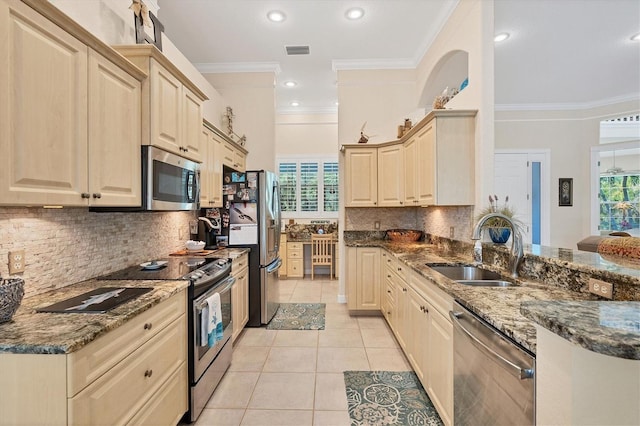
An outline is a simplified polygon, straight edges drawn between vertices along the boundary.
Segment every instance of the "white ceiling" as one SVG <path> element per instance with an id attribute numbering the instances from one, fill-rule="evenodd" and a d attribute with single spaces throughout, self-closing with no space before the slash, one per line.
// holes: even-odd
<path id="1" fill-rule="evenodd" d="M 169 38 L 201 72 L 276 71 L 276 107 L 279 112 L 332 112 L 336 110 L 336 69 L 378 68 L 414 68 L 456 4 L 454 0 L 159 0 L 159 17 Z M 495 46 L 496 104 L 518 106 L 523 104 L 589 106 L 615 99 L 639 98 L 640 94 L 640 42 L 630 42 L 630 36 L 640 31 L 640 0 L 495 0 L 495 30 L 511 32 L 510 39 Z M 309 45 L 310 56 L 286 56 L 285 45 Z M 364 19 L 349 22 L 344 15 L 346 10 L 354 5 L 365 9 Z M 283 11 L 288 17 L 281 23 L 268 22 L 266 12 L 275 9 Z M 299 85 L 292 89 L 282 86 L 286 80 L 295 80 Z M 289 105 L 294 99 L 301 103 L 296 109 Z"/>

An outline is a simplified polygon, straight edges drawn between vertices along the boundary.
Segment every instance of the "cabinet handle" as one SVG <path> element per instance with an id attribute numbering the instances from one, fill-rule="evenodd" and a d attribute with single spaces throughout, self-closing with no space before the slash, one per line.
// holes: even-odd
<path id="1" fill-rule="evenodd" d="M 407 289 L 405 288 L 403 288 L 403 292 L 407 292 Z"/>
<path id="2" fill-rule="evenodd" d="M 94 199 L 98 199 L 101 198 L 101 193 L 93 193 L 93 197 Z"/>
<path id="3" fill-rule="evenodd" d="M 400 202 L 401 206 L 403 203 L 401 200 Z"/>
<path id="4" fill-rule="evenodd" d="M 90 198 L 90 194 L 88 193 L 81 193 L 81 198 L 86 199 Z"/>
<path id="5" fill-rule="evenodd" d="M 144 329 L 147 330 L 151 330 L 152 326 L 152 323 L 145 323 L 144 325 Z"/>
<path id="6" fill-rule="evenodd" d="M 388 261 L 390 264 L 391 260 L 392 259 L 387 259 L 387 263 Z"/>
<path id="7" fill-rule="evenodd" d="M 402 271 L 402 268 L 400 267 L 397 268 L 398 271 Z"/>
<path id="8" fill-rule="evenodd" d="M 386 293 L 391 294 L 391 291 L 389 290 L 386 291 L 388 292 Z"/>
<path id="9" fill-rule="evenodd" d="M 390 276 L 388 273 L 387 278 L 391 278 L 391 274 Z"/>
<path id="10" fill-rule="evenodd" d="M 373 202 L 373 205 L 377 205 L 377 202 Z"/>
<path id="11" fill-rule="evenodd" d="M 150 369 L 148 370 L 146 370 L 144 374 L 144 377 L 150 378 L 152 375 L 153 371 Z"/>

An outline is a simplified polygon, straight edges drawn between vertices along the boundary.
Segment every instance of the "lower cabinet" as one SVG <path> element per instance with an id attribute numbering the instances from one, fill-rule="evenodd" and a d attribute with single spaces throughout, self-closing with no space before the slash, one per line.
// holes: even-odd
<path id="1" fill-rule="evenodd" d="M 0 397 L 0 424 L 158 424 L 161 416 L 161 423 L 176 424 L 187 410 L 187 358 L 186 289 L 141 314 L 120 327 L 107 333 L 75 352 L 57 355 L 39 354 L 0 354 L 0 387 L 11 390 Z"/>
<path id="2" fill-rule="evenodd" d="M 383 263 L 382 270 L 385 294 L 383 295 L 382 311 L 407 358 L 437 410 L 445 425 L 451 425 L 453 421 L 453 327 L 448 317 L 448 312 L 452 309 L 453 299 L 430 282 L 414 271 L 404 271 L 408 268 L 384 249 L 382 255 Z"/>
<path id="3" fill-rule="evenodd" d="M 232 318 L 233 324 L 232 341 L 235 341 L 244 328 L 248 321 L 249 313 L 249 281 L 248 258 L 248 254 L 245 253 L 232 260 L 232 269 L 231 274 L 236 280 L 232 288 Z"/>
<path id="4" fill-rule="evenodd" d="M 287 233 L 281 233 L 280 238 L 279 253 L 282 264 L 279 270 L 278 269 L 278 274 L 279 278 L 287 277 L 288 271 L 288 266 L 287 259 L 288 255 L 287 246 Z"/>
<path id="5" fill-rule="evenodd" d="M 381 308 L 381 301 L 380 292 L 381 286 L 380 249 L 369 247 L 346 247 L 346 283 L 348 299 L 348 309 L 353 311 L 358 310 L 375 310 L 379 311 Z"/>
<path id="6" fill-rule="evenodd" d="M 293 278 L 304 278 L 304 252 L 303 243 L 299 242 L 287 242 L 287 262 L 287 276 Z"/>

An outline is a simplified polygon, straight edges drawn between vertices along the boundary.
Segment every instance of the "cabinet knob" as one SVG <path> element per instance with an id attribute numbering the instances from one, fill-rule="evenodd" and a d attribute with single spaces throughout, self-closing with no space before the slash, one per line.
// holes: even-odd
<path id="1" fill-rule="evenodd" d="M 144 374 L 144 377 L 150 378 L 152 376 L 153 372 L 150 368 L 149 370 L 146 370 Z"/>
<path id="2" fill-rule="evenodd" d="M 397 268 L 398 271 L 402 271 L 402 268 L 400 267 Z"/>
<path id="3" fill-rule="evenodd" d="M 407 292 L 407 288 L 403 288 L 403 292 Z"/>
<path id="4" fill-rule="evenodd" d="M 391 274 L 390 276 L 388 273 L 387 278 L 391 278 Z"/>
<path id="5" fill-rule="evenodd" d="M 144 329 L 147 330 L 151 330 L 152 326 L 152 323 L 145 323 L 144 325 Z"/>
<path id="6" fill-rule="evenodd" d="M 98 199 L 101 198 L 101 193 L 93 193 L 93 197 L 94 199 Z"/>
<path id="7" fill-rule="evenodd" d="M 400 201 L 401 206 L 403 203 L 403 201 Z"/>
<path id="8" fill-rule="evenodd" d="M 391 294 L 391 291 L 389 290 L 386 291 L 388 292 L 386 293 Z"/>
<path id="9" fill-rule="evenodd" d="M 82 193 L 81 196 L 83 199 L 87 199 L 90 198 L 90 194 L 88 193 Z"/>

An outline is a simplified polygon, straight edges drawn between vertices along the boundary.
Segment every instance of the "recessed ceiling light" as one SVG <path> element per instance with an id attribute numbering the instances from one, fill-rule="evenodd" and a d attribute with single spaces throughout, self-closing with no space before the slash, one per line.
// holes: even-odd
<path id="1" fill-rule="evenodd" d="M 339 102 L 337 100 L 335 103 L 335 106 L 339 106 Z"/>
<path id="2" fill-rule="evenodd" d="M 500 33 L 496 35 L 495 34 L 494 41 L 496 42 L 500 42 L 505 40 L 509 38 L 510 36 L 510 34 L 505 32 L 504 33 Z"/>
<path id="3" fill-rule="evenodd" d="M 296 107 L 300 105 L 301 104 L 297 101 L 292 101 L 290 104 L 291 106 Z"/>
<path id="4" fill-rule="evenodd" d="M 274 10 L 267 13 L 267 17 L 270 21 L 275 22 L 283 22 L 286 18 L 286 16 L 282 11 Z"/>
<path id="5" fill-rule="evenodd" d="M 355 20 L 360 19 L 364 16 L 364 11 L 363 9 L 358 7 L 354 7 L 347 10 L 345 14 L 346 18 L 351 20 Z"/>
<path id="6" fill-rule="evenodd" d="M 295 81 L 286 81 L 285 83 L 284 81 L 284 86 L 291 88 L 292 88 L 298 85 L 297 84 Z"/>
<path id="7" fill-rule="evenodd" d="M 633 41 L 640 41 L 640 33 L 638 33 L 634 35 L 631 37 L 632 42 Z"/>

